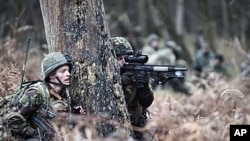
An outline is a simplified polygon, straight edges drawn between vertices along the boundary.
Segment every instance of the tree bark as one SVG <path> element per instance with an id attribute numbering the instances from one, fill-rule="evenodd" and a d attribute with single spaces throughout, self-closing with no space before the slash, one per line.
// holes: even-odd
<path id="1" fill-rule="evenodd" d="M 169 32 L 165 25 L 164 24 L 163 20 L 162 20 L 163 18 L 162 17 L 164 16 L 160 15 L 161 10 L 160 12 L 157 6 L 156 8 L 157 5 L 154 5 L 153 0 L 148 0 L 148 4 L 149 6 L 148 11 L 150 14 L 149 18 L 150 22 L 152 19 L 152 25 L 148 25 L 148 29 L 149 27 L 153 27 L 154 30 L 158 32 L 154 32 L 161 35 L 161 38 L 162 36 L 164 40 L 168 40 L 170 39 Z"/>
<path id="2" fill-rule="evenodd" d="M 227 7 L 226 0 L 221 0 L 222 15 L 223 27 L 223 32 L 222 30 L 223 34 L 222 32 L 223 37 L 228 37 L 228 24 L 229 26 L 228 20 L 228 16 Z"/>
<path id="3" fill-rule="evenodd" d="M 88 115 L 96 115 L 100 117 L 106 116 L 110 119 L 120 122 L 122 126 L 121 128 L 126 130 L 128 135 L 130 126 L 123 93 L 122 91 L 120 77 L 120 71 L 116 61 L 114 51 L 109 40 L 110 36 L 109 31 L 104 18 L 105 14 L 102 0 L 76 0 L 72 1 L 66 0 L 40 0 L 40 4 L 45 28 L 46 37 L 49 49 L 49 52 L 59 51 L 67 53 L 73 57 L 74 61 L 74 70 L 72 74 L 72 83 L 71 87 L 72 103 L 81 104 L 85 109 Z M 111 132 L 114 132 L 118 127 L 104 123 L 98 123 L 97 128 L 100 136 L 105 136 Z"/>
<path id="4" fill-rule="evenodd" d="M 184 10 L 184 1 L 182 0 L 178 0 L 177 3 L 176 13 L 175 24 L 175 30 L 177 35 L 179 36 L 183 36 L 183 27 L 184 23 L 183 25 Z"/>
<path id="5" fill-rule="evenodd" d="M 205 34 L 209 42 L 209 46 L 212 50 L 214 52 L 216 51 L 215 46 L 215 36 L 214 38 L 215 33 L 214 31 L 216 26 L 215 25 L 211 15 L 212 8 L 211 5 L 211 1 L 207 0 L 205 0 L 201 2 L 201 1 L 198 2 L 200 6 L 200 8 L 202 20 L 203 27 L 205 31 Z"/>

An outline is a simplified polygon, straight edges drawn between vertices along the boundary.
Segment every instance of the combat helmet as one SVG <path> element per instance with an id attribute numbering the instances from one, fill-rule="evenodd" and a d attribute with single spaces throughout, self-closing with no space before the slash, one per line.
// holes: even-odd
<path id="1" fill-rule="evenodd" d="M 112 39 L 111 37 L 111 42 L 115 50 L 116 55 L 124 55 L 126 54 L 131 55 L 133 54 L 133 50 L 132 47 L 128 41 L 128 40 L 123 37 L 113 37 Z"/>
<path id="2" fill-rule="evenodd" d="M 169 48 L 176 48 L 177 45 L 175 41 L 169 40 L 166 42 L 166 46 Z"/>
<path id="3" fill-rule="evenodd" d="M 147 38 L 147 44 L 152 44 L 150 43 L 154 40 L 159 40 L 160 39 L 158 35 L 154 33 L 150 34 Z"/>
<path id="4" fill-rule="evenodd" d="M 71 57 L 69 55 L 63 54 L 59 52 L 53 52 L 45 56 L 43 60 L 42 59 L 41 68 L 42 76 L 43 80 L 45 80 L 51 72 L 52 72 L 59 67 L 63 65 L 69 65 L 70 69 L 71 72 L 73 65 L 73 63 Z"/>

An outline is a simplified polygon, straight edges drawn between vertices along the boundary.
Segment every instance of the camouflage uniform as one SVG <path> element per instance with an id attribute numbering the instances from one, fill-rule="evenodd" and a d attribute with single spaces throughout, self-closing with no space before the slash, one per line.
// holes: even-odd
<path id="1" fill-rule="evenodd" d="M 240 66 L 241 75 L 242 75 L 244 79 L 249 79 L 250 77 L 250 50 L 247 55 L 247 60 L 241 63 Z"/>
<path id="2" fill-rule="evenodd" d="M 221 74 L 222 74 L 227 77 L 230 77 L 230 75 L 224 64 L 224 58 L 222 54 L 215 54 L 212 59 L 211 62 L 210 66 L 204 69 L 205 74 L 207 72 L 215 72 Z"/>
<path id="3" fill-rule="evenodd" d="M 173 53 L 171 49 L 167 48 L 163 48 L 165 49 L 161 49 L 154 53 L 149 56 L 149 60 L 148 60 L 147 64 L 158 65 L 166 64 L 169 65 L 174 65 L 176 61 L 176 57 Z"/>
<path id="4" fill-rule="evenodd" d="M 198 28 L 197 35 L 194 43 L 195 47 L 195 53 L 197 53 L 206 43 L 203 33 L 203 30 L 200 28 Z"/>
<path id="5" fill-rule="evenodd" d="M 148 38 L 146 43 L 147 43 L 143 48 L 142 52 L 144 53 L 142 54 L 148 55 L 149 59 L 148 58 L 147 64 L 158 65 L 166 64 L 171 65 L 169 64 L 174 65 L 176 60 L 176 57 L 174 53 L 172 48 L 168 47 L 164 47 L 166 46 L 164 42 L 161 41 L 158 35 L 154 34 L 150 34 Z"/>
<path id="6" fill-rule="evenodd" d="M 150 34 L 147 39 L 145 45 L 142 50 L 143 53 L 147 55 L 150 55 L 154 53 L 160 49 L 161 48 L 162 48 L 159 36 L 155 34 Z M 154 42 L 157 42 L 158 44 L 159 45 L 154 45 L 153 41 Z"/>
<path id="7" fill-rule="evenodd" d="M 147 109 L 152 103 L 154 99 L 153 92 L 152 92 L 150 87 L 149 86 L 149 78 L 147 74 L 143 74 L 143 72 L 139 74 L 137 74 L 134 72 L 121 72 L 121 76 L 122 86 L 127 106 L 128 111 L 130 116 L 131 124 L 134 126 L 143 127 L 146 125 L 147 119 Z M 125 38 L 121 37 L 115 37 L 111 39 L 111 41 L 115 49 L 116 53 L 117 56 L 122 55 L 128 54 L 129 55 L 133 54 L 133 50 L 130 44 Z M 134 135 L 135 139 L 137 139 L 141 140 L 143 135 L 142 133 L 135 131 L 134 130 Z M 140 87 L 136 86 L 137 83 L 143 84 Z"/>
<path id="8" fill-rule="evenodd" d="M 72 67 L 72 63 L 69 57 L 58 52 L 53 52 L 46 56 L 43 60 L 41 66 L 43 77 L 45 81 L 36 83 L 29 88 L 16 100 L 12 101 L 12 106 L 13 104 L 14 111 L 7 115 L 7 124 L 11 131 L 16 137 L 19 140 L 28 140 L 37 141 L 41 139 L 44 140 L 53 140 L 55 137 L 55 132 L 51 124 L 56 115 L 61 112 L 69 112 L 71 108 L 70 107 L 70 101 L 66 86 L 65 86 L 63 91 L 59 94 L 55 93 L 46 81 L 48 75 L 54 71 L 59 67 L 66 64 L 70 66 L 70 70 Z M 47 129 L 43 129 L 37 126 L 36 122 L 41 122 Z"/>
<path id="9" fill-rule="evenodd" d="M 206 45 L 201 48 L 203 49 L 198 50 L 197 54 L 195 54 L 194 62 L 193 66 L 196 71 L 197 71 L 197 76 L 201 76 L 200 75 L 205 68 L 209 67 L 210 63 L 210 59 L 212 59 L 213 55 L 208 46 L 209 45 Z"/>
<path id="10" fill-rule="evenodd" d="M 164 49 L 160 49 L 149 57 L 147 64 L 158 65 L 180 65 L 183 67 L 185 66 L 177 63 L 179 62 L 186 62 L 183 60 L 179 59 L 182 52 L 182 50 L 180 46 L 174 41 L 173 40 L 169 40 L 166 42 L 166 46 Z M 159 85 L 161 89 L 173 89 L 174 91 L 181 92 L 188 95 L 191 95 L 190 91 L 185 84 L 185 78 L 181 79 L 170 79 L 166 81 L 160 85 L 159 84 L 154 82 L 154 80 L 151 84 L 152 88 L 155 89 L 159 87 Z M 184 72 L 180 72 L 178 73 L 182 73 L 183 76 L 185 76 L 185 74 Z M 158 78 L 154 78 L 155 80 Z"/>

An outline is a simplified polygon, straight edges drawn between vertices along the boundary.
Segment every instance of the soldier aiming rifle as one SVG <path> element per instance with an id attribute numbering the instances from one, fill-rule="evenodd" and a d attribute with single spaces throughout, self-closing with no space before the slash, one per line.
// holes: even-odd
<path id="1" fill-rule="evenodd" d="M 52 124 L 57 115 L 61 113 L 66 113 L 70 116 L 71 113 L 78 114 L 85 114 L 85 112 L 80 105 L 73 105 L 71 102 L 71 97 L 68 91 L 68 87 L 70 86 L 71 82 L 71 74 L 73 67 L 73 60 L 68 54 L 64 54 L 60 52 L 52 52 L 45 56 L 41 62 L 41 66 L 42 80 L 33 81 L 27 82 L 23 82 L 23 75 L 24 75 L 27 58 L 30 37 L 27 42 L 28 44 L 27 46 L 25 59 L 20 87 L 14 95 L 10 101 L 8 105 L 11 110 L 5 117 L 4 120 L 6 125 L 16 139 L 16 140 L 37 141 L 41 141 L 55 140 L 59 137 L 56 131 L 53 127 Z"/>
<path id="2" fill-rule="evenodd" d="M 151 136 L 150 133 L 144 133 L 135 129 L 143 127 L 147 124 L 148 116 L 148 112 L 147 108 L 151 105 L 154 99 L 153 91 L 149 85 L 149 76 L 154 74 L 155 75 L 160 75 L 165 78 L 161 78 L 159 82 L 163 82 L 171 78 L 177 77 L 181 77 L 175 72 L 182 71 L 186 71 L 186 68 L 177 68 L 174 66 L 147 65 L 144 64 L 148 61 L 148 56 L 144 55 L 139 51 L 134 57 L 133 54 L 134 52 L 129 42 L 123 37 L 114 37 L 110 39 L 115 51 L 118 63 L 120 67 L 122 87 L 126 102 L 126 104 L 130 118 L 131 124 L 134 127 L 133 134 L 134 139 L 139 140 L 146 140 L 144 139 L 150 140 Z"/>

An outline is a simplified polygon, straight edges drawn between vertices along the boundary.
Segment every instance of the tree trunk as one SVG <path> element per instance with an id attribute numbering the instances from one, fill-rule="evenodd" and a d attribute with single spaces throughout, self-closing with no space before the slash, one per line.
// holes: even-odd
<path id="1" fill-rule="evenodd" d="M 175 31 L 175 26 L 173 20 L 172 21 L 169 14 L 166 10 L 165 7 L 162 3 L 161 1 L 155 1 L 157 9 L 158 9 L 159 13 L 161 13 L 163 18 L 163 22 L 168 26 L 168 31 L 169 31 L 168 35 L 171 35 L 170 39 L 173 40 L 180 45 L 185 53 L 181 58 L 182 59 L 186 60 L 187 62 L 191 62 L 191 58 L 192 59 L 188 51 L 187 46 L 185 46 L 184 41 L 182 36 L 178 36 Z"/>
<path id="2" fill-rule="evenodd" d="M 161 35 L 161 36 L 164 40 L 168 40 L 170 39 L 168 30 L 164 24 L 163 19 L 162 21 L 162 17 L 164 16 L 160 15 L 160 12 L 158 8 L 154 5 L 153 0 L 148 0 L 148 4 L 149 6 L 148 11 L 150 14 L 150 16 L 148 16 L 150 21 L 152 21 L 152 25 L 148 25 L 148 27 L 153 27 L 153 30 L 158 31 L 154 33 L 156 33 Z"/>
<path id="3" fill-rule="evenodd" d="M 215 33 L 214 31 L 216 26 L 215 25 L 213 20 L 211 16 L 211 12 L 210 12 L 212 9 L 211 5 L 211 1 L 207 0 L 203 0 L 205 1 L 199 1 L 200 8 L 203 26 L 203 27 L 205 31 L 206 36 L 209 42 L 209 45 L 213 52 L 215 52 L 216 51 L 215 46 Z"/>
<path id="4" fill-rule="evenodd" d="M 175 30 L 177 35 L 179 36 L 183 36 L 183 27 L 184 23 L 183 25 L 184 10 L 184 1 L 182 0 L 178 0 L 177 3 L 176 13 L 175 24 Z"/>
<path id="5" fill-rule="evenodd" d="M 146 26 L 146 18 L 147 20 L 146 16 L 147 18 L 146 10 L 146 6 L 145 2 L 147 1 L 144 0 L 139 0 L 138 3 L 138 10 L 139 8 L 138 12 L 138 16 L 139 20 L 138 21 L 139 25 L 141 25 L 141 27 L 143 30 L 142 35 L 145 36 L 146 36 L 146 33 L 148 33 Z"/>
<path id="6" fill-rule="evenodd" d="M 122 126 L 121 128 L 126 130 L 128 135 L 130 126 L 123 93 L 121 88 L 120 71 L 116 61 L 114 51 L 109 40 L 110 36 L 108 27 L 106 25 L 104 16 L 105 14 L 102 0 L 77 0 L 73 1 L 65 0 L 40 0 L 41 9 L 45 28 L 46 37 L 50 52 L 59 51 L 67 53 L 73 57 L 74 61 L 74 70 L 72 74 L 72 83 L 71 87 L 72 103 L 81 104 L 85 109 L 88 115 L 96 115 L 100 118 L 105 115 L 110 119 L 117 121 L 119 121 Z M 120 127 L 111 126 L 105 123 L 98 123 L 97 129 L 100 136 L 105 136 L 109 133 Z"/>
<path id="7" fill-rule="evenodd" d="M 226 37 L 227 39 L 228 35 L 228 24 L 229 26 L 228 21 L 228 16 L 227 7 L 226 0 L 221 0 L 222 15 L 223 27 L 223 31 L 222 29 L 223 34 L 222 32 L 223 37 Z"/>

